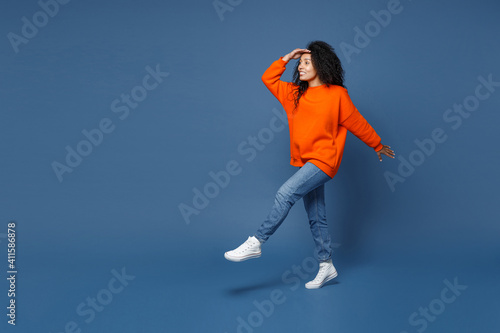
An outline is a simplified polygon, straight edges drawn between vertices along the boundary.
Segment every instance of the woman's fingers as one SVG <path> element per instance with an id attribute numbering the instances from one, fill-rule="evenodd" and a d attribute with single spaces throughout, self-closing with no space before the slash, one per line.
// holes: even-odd
<path id="1" fill-rule="evenodd" d="M 312 52 L 310 50 L 297 48 L 298 49 L 293 50 L 290 55 L 292 57 L 290 58 L 297 59 L 303 53 L 308 53 Z"/>
<path id="2" fill-rule="evenodd" d="M 394 158 L 394 154 L 395 155 L 393 150 L 389 149 L 391 147 L 387 145 L 383 145 L 383 148 L 377 152 L 378 157 L 380 161 L 382 161 L 382 157 L 381 155 L 383 154 L 392 158 Z"/>

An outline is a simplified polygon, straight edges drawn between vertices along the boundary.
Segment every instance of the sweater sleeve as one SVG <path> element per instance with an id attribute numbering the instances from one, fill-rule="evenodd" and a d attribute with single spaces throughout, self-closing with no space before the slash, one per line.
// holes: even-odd
<path id="1" fill-rule="evenodd" d="M 352 102 L 346 90 L 341 93 L 340 102 L 340 107 L 339 124 L 347 129 L 366 144 L 371 147 L 377 152 L 383 148 L 380 137 L 366 120 L 359 112 Z"/>
<path id="2" fill-rule="evenodd" d="M 266 86 L 277 99 L 281 102 L 283 102 L 289 91 L 290 87 L 290 83 L 280 80 L 281 76 L 286 69 L 287 62 L 283 60 L 283 57 L 280 57 L 279 59 L 273 62 L 270 66 L 263 74 L 261 79 Z"/>

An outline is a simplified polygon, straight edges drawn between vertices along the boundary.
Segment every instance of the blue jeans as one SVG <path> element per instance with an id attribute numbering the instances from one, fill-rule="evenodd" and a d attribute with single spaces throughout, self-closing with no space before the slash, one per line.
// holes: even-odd
<path id="1" fill-rule="evenodd" d="M 310 227 L 315 244 L 315 250 L 314 254 L 316 259 L 321 262 L 330 259 L 332 254 L 331 241 L 327 226 L 324 193 L 324 184 L 332 178 L 311 162 L 306 162 L 303 166 L 284 183 L 278 190 L 276 194 L 273 207 L 265 220 L 254 235 L 263 244 L 278 228 L 287 216 L 289 211 L 296 201 L 303 198 L 304 205 L 308 216 Z"/>

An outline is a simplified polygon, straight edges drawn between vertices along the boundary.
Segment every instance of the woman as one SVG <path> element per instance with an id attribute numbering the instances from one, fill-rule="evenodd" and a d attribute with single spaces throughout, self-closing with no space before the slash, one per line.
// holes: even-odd
<path id="1" fill-rule="evenodd" d="M 324 184 L 337 173 L 342 158 L 347 129 L 373 149 L 381 162 L 383 154 L 394 159 L 394 153 L 390 146 L 381 144 L 381 139 L 353 104 L 344 85 L 344 72 L 339 59 L 330 45 L 321 41 L 313 41 L 304 49 L 296 49 L 272 63 L 262 76 L 263 82 L 271 92 L 281 103 L 287 114 L 290 132 L 291 165 L 301 167 L 277 191 L 272 209 L 256 233 L 236 249 L 225 253 L 225 259 L 238 262 L 261 256 L 261 247 L 283 222 L 292 206 L 302 197 L 307 212 L 310 226 L 315 245 L 315 257 L 319 262 L 319 271 L 315 279 L 305 284 L 308 289 L 322 288 L 323 284 L 337 276 L 337 272 L 331 261 L 332 251 L 326 218 L 324 192 Z M 295 69 L 292 83 L 279 80 L 289 60 L 300 58 Z"/>

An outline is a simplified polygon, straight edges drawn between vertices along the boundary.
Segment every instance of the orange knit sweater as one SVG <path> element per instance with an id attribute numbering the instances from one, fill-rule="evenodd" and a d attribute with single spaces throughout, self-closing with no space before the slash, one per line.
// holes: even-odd
<path id="1" fill-rule="evenodd" d="M 352 102 L 346 88 L 336 85 L 322 85 L 314 87 L 309 87 L 301 97 L 297 107 L 294 111 L 294 93 L 298 86 L 293 83 L 279 80 L 285 70 L 287 62 L 281 57 L 272 63 L 262 76 L 262 80 L 266 86 L 282 105 L 287 115 L 290 137 L 291 166 L 301 167 L 308 161 L 314 164 L 332 178 L 338 171 L 342 157 L 348 130 L 377 152 L 382 149 L 381 139 L 372 127 L 359 112 Z"/>

